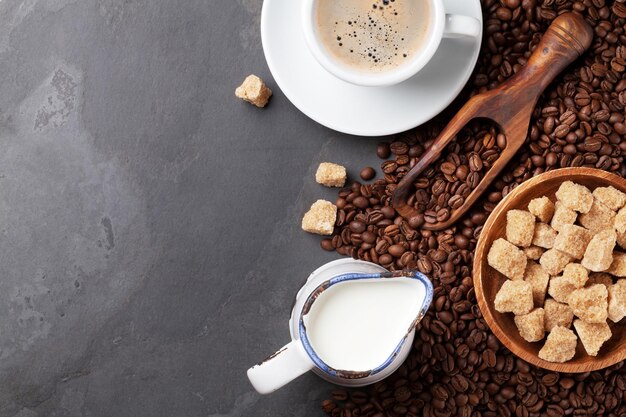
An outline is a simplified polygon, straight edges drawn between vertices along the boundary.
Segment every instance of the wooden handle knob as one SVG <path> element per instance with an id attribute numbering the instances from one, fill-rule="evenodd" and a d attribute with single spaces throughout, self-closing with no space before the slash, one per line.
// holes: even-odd
<path id="1" fill-rule="evenodd" d="M 583 54 L 590 47 L 593 37 L 593 29 L 580 14 L 573 12 L 568 12 L 557 17 L 552 23 L 544 35 L 531 56 L 527 65 L 522 71 L 528 76 L 538 76 L 540 80 L 538 86 L 541 91 L 566 67 Z"/>

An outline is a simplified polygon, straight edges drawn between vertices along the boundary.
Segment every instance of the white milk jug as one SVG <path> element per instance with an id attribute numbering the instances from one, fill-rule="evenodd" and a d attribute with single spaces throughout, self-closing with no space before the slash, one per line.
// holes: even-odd
<path id="1" fill-rule="evenodd" d="M 262 394 L 270 393 L 311 369 L 323 378 L 338 385 L 361 386 L 376 382 L 386 377 L 398 368 L 409 353 L 414 336 L 414 328 L 427 310 L 432 300 L 433 289 L 429 278 L 416 271 L 389 272 L 376 264 L 350 259 L 342 259 L 325 265 L 312 273 L 307 282 L 297 294 L 290 321 L 292 341 L 271 356 L 248 370 L 248 376 L 255 389 Z"/>

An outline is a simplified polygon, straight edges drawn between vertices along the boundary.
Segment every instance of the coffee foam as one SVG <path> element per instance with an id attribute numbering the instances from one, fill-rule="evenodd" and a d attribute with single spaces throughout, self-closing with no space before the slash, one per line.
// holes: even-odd
<path id="1" fill-rule="evenodd" d="M 429 1 L 425 0 L 317 0 L 315 14 L 318 37 L 328 54 L 340 63 L 352 69 L 367 72 L 382 72 L 392 70 L 407 63 L 421 51 L 429 34 L 431 14 Z"/>

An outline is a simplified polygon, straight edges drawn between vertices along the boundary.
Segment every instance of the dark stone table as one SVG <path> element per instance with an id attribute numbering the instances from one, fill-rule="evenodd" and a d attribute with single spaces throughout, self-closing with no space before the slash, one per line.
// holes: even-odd
<path id="1" fill-rule="evenodd" d="M 314 184 L 314 171 L 321 160 L 346 164 L 353 179 L 364 164 L 374 164 L 375 140 L 341 135 L 316 124 L 294 108 L 273 82 L 263 56 L 258 29 L 262 0 L 183 0 L 2 0 L 0 8 L 0 416 L 224 417 L 251 416 L 321 416 L 319 404 L 331 387 L 310 373 L 271 396 L 258 396 L 247 381 L 246 369 L 289 340 L 287 322 L 293 295 L 311 270 L 339 255 L 320 251 L 319 238 L 300 231 L 301 216 L 316 198 L 334 199 L 337 192 Z M 251 72 L 265 78 L 276 92 L 268 108 L 260 110 L 235 98 L 233 89 Z"/>

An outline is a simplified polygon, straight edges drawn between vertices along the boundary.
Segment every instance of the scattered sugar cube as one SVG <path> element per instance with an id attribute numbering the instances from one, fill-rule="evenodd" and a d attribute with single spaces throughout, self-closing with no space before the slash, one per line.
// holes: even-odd
<path id="1" fill-rule="evenodd" d="M 626 277 L 626 253 L 614 252 L 613 255 L 613 261 L 611 265 L 607 271 L 608 273 L 618 277 Z"/>
<path id="2" fill-rule="evenodd" d="M 576 316 L 585 321 L 591 323 L 601 323 L 607 321 L 608 301 L 608 292 L 606 286 L 601 284 L 597 284 L 589 287 L 575 290 L 569 295 L 569 304 Z"/>
<path id="3" fill-rule="evenodd" d="M 571 284 L 576 288 L 580 288 L 584 287 L 588 279 L 589 274 L 586 268 L 579 264 L 575 263 L 570 263 L 564 268 L 563 273 L 563 280 Z"/>
<path id="4" fill-rule="evenodd" d="M 347 177 L 346 168 L 340 165 L 332 163 L 326 162 L 322 162 L 319 166 L 315 176 L 317 184 L 318 183 L 328 187 L 344 187 Z"/>
<path id="5" fill-rule="evenodd" d="M 544 318 L 545 330 L 548 332 L 552 331 L 555 327 L 560 326 L 567 328 L 570 328 L 574 315 L 570 305 L 560 303 L 552 299 L 548 298 L 545 302 L 544 309 L 545 313 Z"/>
<path id="6" fill-rule="evenodd" d="M 550 224 L 554 230 L 560 231 L 560 230 L 563 225 L 570 224 L 574 224 L 577 218 L 577 214 L 575 211 L 568 208 L 563 204 L 559 200 L 555 204 L 555 211 Z"/>
<path id="7" fill-rule="evenodd" d="M 571 262 L 572 258 L 565 253 L 553 248 L 546 251 L 540 258 L 539 262 L 550 275 L 556 275 L 562 272 L 562 271 L 567 264 Z"/>
<path id="8" fill-rule="evenodd" d="M 626 195 L 622 192 L 611 186 L 607 187 L 599 187 L 595 189 L 592 194 L 595 198 L 600 201 L 610 209 L 616 211 L 623 207 L 626 203 Z"/>
<path id="9" fill-rule="evenodd" d="M 614 224 L 616 213 L 598 200 L 595 198 L 589 213 L 581 214 L 578 218 L 580 224 L 592 232 L 597 233 L 605 229 L 610 228 L 610 226 Z"/>
<path id="10" fill-rule="evenodd" d="M 235 93 L 236 96 L 256 106 L 261 108 L 266 106 L 273 92 L 267 87 L 262 79 L 255 75 L 249 75 L 240 86 L 236 88 Z"/>
<path id="11" fill-rule="evenodd" d="M 559 276 L 551 278 L 549 283 L 548 294 L 552 297 L 557 301 L 561 303 L 568 303 L 569 297 L 576 288 L 576 287 L 566 280 L 565 280 L 563 276 Z"/>
<path id="12" fill-rule="evenodd" d="M 539 260 L 541 256 L 544 252 L 545 251 L 544 249 L 537 246 L 532 246 L 531 244 L 531 246 L 527 248 L 523 248 L 523 251 L 526 255 L 528 259 L 535 260 Z"/>
<path id="13" fill-rule="evenodd" d="M 587 353 L 591 356 L 597 356 L 598 353 L 602 345 L 611 338 L 612 334 L 608 324 L 606 322 L 600 323 L 589 323 L 578 319 L 574 321 L 574 327 Z"/>
<path id="14" fill-rule="evenodd" d="M 323 200 L 317 200 L 311 207 L 309 211 L 304 215 L 301 226 L 303 230 L 312 233 L 323 235 L 331 235 L 333 231 L 336 219 L 337 211 L 337 207 L 330 202 Z"/>
<path id="15" fill-rule="evenodd" d="M 591 208 L 593 202 L 593 198 L 592 194 L 588 188 L 582 185 L 573 183 L 572 181 L 566 181 L 561 184 L 555 195 L 559 201 L 569 209 L 582 213 L 587 213 Z"/>
<path id="16" fill-rule="evenodd" d="M 531 284 L 533 296 L 534 305 L 538 307 L 543 306 L 545 296 L 550 278 L 548 272 L 540 265 L 534 262 L 528 262 L 524 276 L 525 281 Z"/>
<path id="17" fill-rule="evenodd" d="M 545 223 L 536 223 L 535 225 L 533 238 L 531 243 L 534 245 L 542 248 L 549 249 L 553 247 L 557 236 L 557 231 L 552 228 L 552 227 Z"/>
<path id="18" fill-rule="evenodd" d="M 571 359 L 575 356 L 577 343 L 577 338 L 573 331 L 564 327 L 557 326 L 549 333 L 545 343 L 537 355 L 542 359 L 551 362 L 563 363 Z"/>
<path id="19" fill-rule="evenodd" d="M 555 206 L 553 202 L 547 197 L 543 196 L 543 197 L 533 199 L 529 202 L 528 207 L 529 212 L 538 218 L 542 223 L 547 223 L 551 220 L 555 210 Z"/>
<path id="20" fill-rule="evenodd" d="M 582 227 L 575 225 L 563 225 L 554 242 L 554 248 L 569 255 L 575 259 L 581 259 L 585 252 L 587 246 L 593 236 L 591 232 Z"/>
<path id="21" fill-rule="evenodd" d="M 616 216 L 614 220 L 614 229 L 619 233 L 626 233 L 626 207 L 623 207 L 618 211 Z"/>
<path id="22" fill-rule="evenodd" d="M 601 272 L 606 270 L 610 267 L 613 260 L 613 250 L 616 240 L 616 233 L 612 230 L 607 229 L 596 234 L 588 244 L 581 264 L 588 269 L 595 272 Z"/>
<path id="23" fill-rule="evenodd" d="M 527 261 L 525 254 L 518 248 L 504 239 L 500 238 L 493 242 L 493 243 L 488 254 L 488 264 L 495 269 L 510 279 L 515 280 L 522 280 Z"/>
<path id="24" fill-rule="evenodd" d="M 608 309 L 608 318 L 614 322 L 618 322 L 623 319 L 626 315 L 626 279 L 619 279 L 616 283 L 608 287 L 609 300 Z"/>
<path id="25" fill-rule="evenodd" d="M 511 312 L 517 315 L 526 314 L 530 312 L 533 308 L 533 301 L 532 288 L 530 284 L 524 281 L 516 281 L 506 280 L 496 295 L 495 300 L 495 309 L 501 313 Z"/>
<path id="26" fill-rule="evenodd" d="M 609 274 L 601 272 L 594 272 L 589 275 L 589 278 L 586 284 L 586 286 L 590 286 L 596 284 L 602 284 L 606 286 L 607 288 L 612 285 L 613 285 L 613 280 Z"/>
<path id="27" fill-rule="evenodd" d="M 530 246 L 533 238 L 535 219 L 533 215 L 530 212 L 521 210 L 509 210 L 507 214 L 506 233 L 506 237 L 509 242 L 517 246 L 526 247 Z"/>
<path id="28" fill-rule="evenodd" d="M 529 342 L 533 342 L 540 341 L 544 336 L 544 308 L 536 308 L 529 313 L 524 315 L 516 315 L 514 318 L 515 323 L 522 338 Z"/>

